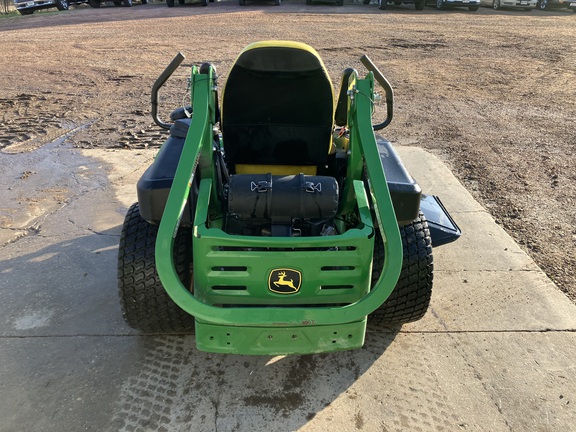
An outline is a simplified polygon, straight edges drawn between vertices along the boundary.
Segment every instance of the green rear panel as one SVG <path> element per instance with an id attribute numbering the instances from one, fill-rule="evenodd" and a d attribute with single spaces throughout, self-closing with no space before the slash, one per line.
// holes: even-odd
<path id="1" fill-rule="evenodd" d="M 373 245 L 372 227 L 367 226 L 362 229 L 351 229 L 344 235 L 325 237 L 295 238 L 278 238 L 231 236 L 218 229 L 197 228 L 193 242 L 194 262 L 194 291 L 197 299 L 211 305 L 254 305 L 283 306 L 333 304 L 343 305 L 356 302 L 369 291 Z M 283 285 L 286 281 L 280 273 L 288 274 L 289 286 Z"/>
<path id="2" fill-rule="evenodd" d="M 315 353 L 360 348 L 364 343 L 366 316 L 357 322 L 339 324 L 338 313 L 340 306 L 353 304 L 365 296 L 369 291 L 374 235 L 367 212 L 363 212 L 365 224 L 336 236 L 300 238 L 282 238 L 237 236 L 229 235 L 217 228 L 208 228 L 206 223 L 197 223 L 193 241 L 194 267 L 194 296 L 203 303 L 219 307 L 223 311 L 230 310 L 238 318 L 244 313 L 252 317 L 253 322 L 258 323 L 258 316 L 272 317 L 280 308 L 290 316 L 293 309 L 294 322 L 280 320 L 267 326 L 217 325 L 201 318 L 196 320 L 196 337 L 198 349 L 210 352 L 271 355 Z M 195 221 L 206 221 L 210 200 L 208 182 L 202 182 Z M 277 273 L 281 271 L 287 273 L 296 272 L 298 277 L 291 276 L 290 283 L 293 289 L 285 293 L 279 293 Z M 332 314 L 332 324 L 320 325 L 319 310 Z M 307 310 L 312 318 L 297 319 L 297 308 Z M 366 196 L 359 200 L 359 207 L 366 209 Z"/>

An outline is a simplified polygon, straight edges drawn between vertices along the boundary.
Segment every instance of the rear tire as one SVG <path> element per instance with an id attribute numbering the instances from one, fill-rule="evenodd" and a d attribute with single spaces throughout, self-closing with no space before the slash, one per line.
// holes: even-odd
<path id="1" fill-rule="evenodd" d="M 124 6 L 127 7 L 131 7 L 133 5 L 132 0 L 122 0 Z"/>
<path id="2" fill-rule="evenodd" d="M 101 4 L 100 1 L 101 0 L 88 0 L 90 7 L 95 8 L 99 8 Z"/>
<path id="3" fill-rule="evenodd" d="M 385 10 L 387 6 L 387 0 L 379 0 L 379 10 Z"/>
<path id="4" fill-rule="evenodd" d="M 428 225 L 424 215 L 420 213 L 419 217 L 410 224 L 399 227 L 403 248 L 403 261 L 401 273 L 396 286 L 386 301 L 369 316 L 369 322 L 378 325 L 394 325 L 406 323 L 418 320 L 423 317 L 427 310 L 430 302 L 433 282 L 433 267 L 432 244 Z M 372 286 L 376 283 L 382 271 L 384 260 L 384 248 L 379 230 L 375 238 L 372 277 Z"/>
<path id="5" fill-rule="evenodd" d="M 170 332 L 189 331 L 194 328 L 194 318 L 174 303 L 161 284 L 155 265 L 155 246 L 158 227 L 147 222 L 140 216 L 138 203 L 131 206 L 126 215 L 121 235 L 118 256 L 118 291 L 123 316 L 126 322 L 133 328 L 147 332 Z M 191 287 L 192 276 L 191 245 L 191 229 L 180 229 L 175 239 L 174 254 L 174 262 L 181 281 L 187 287 Z"/>

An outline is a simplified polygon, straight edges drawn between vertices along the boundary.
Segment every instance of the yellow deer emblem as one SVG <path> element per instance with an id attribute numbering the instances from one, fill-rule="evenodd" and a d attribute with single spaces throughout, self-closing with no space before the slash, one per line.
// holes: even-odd
<path id="1" fill-rule="evenodd" d="M 301 274 L 299 271 L 291 269 L 276 269 L 271 272 L 269 278 L 269 289 L 275 293 L 286 294 L 292 294 L 299 291 L 301 283 Z"/>

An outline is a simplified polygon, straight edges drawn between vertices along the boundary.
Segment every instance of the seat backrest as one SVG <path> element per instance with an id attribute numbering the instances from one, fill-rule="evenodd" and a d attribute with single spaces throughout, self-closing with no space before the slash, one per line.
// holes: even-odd
<path id="1" fill-rule="evenodd" d="M 334 115 L 334 100 L 332 84 L 322 61 L 314 49 L 302 43 L 278 41 L 252 43 L 241 52 L 231 70 L 223 90 L 221 127 L 226 160 L 232 172 L 240 172 L 240 167 L 253 166 L 286 167 L 325 166 L 331 143 Z"/>

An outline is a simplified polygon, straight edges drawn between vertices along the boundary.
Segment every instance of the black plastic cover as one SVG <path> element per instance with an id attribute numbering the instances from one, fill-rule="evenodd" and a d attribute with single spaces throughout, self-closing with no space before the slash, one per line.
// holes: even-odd
<path id="1" fill-rule="evenodd" d="M 185 139 L 190 123 L 190 119 L 183 119 L 175 122 L 172 126 L 170 130 L 171 135 L 163 145 L 152 164 L 144 173 L 137 184 L 137 192 L 140 209 L 140 213 L 143 219 L 153 224 L 159 224 L 165 207 L 176 170 L 184 144 Z M 182 224 L 185 226 L 190 224 L 190 217 L 187 205 L 182 218 Z"/>
<path id="2" fill-rule="evenodd" d="M 422 191 L 420 187 L 408 172 L 404 166 L 399 156 L 390 142 L 377 135 L 377 144 L 392 200 L 398 223 L 402 225 L 410 223 L 418 217 L 420 208 L 420 200 L 422 195 Z"/>
<path id="3" fill-rule="evenodd" d="M 150 223 L 159 224 L 179 160 L 190 123 L 190 119 L 182 119 L 176 121 L 170 130 L 171 134 L 160 150 L 154 162 L 144 173 L 138 183 L 137 188 L 141 216 Z M 399 225 L 406 224 L 416 219 L 419 213 L 422 192 L 420 187 L 407 171 L 390 142 L 381 137 L 377 136 L 377 143 Z M 186 226 L 190 224 L 190 213 L 186 209 L 181 222 Z"/>

